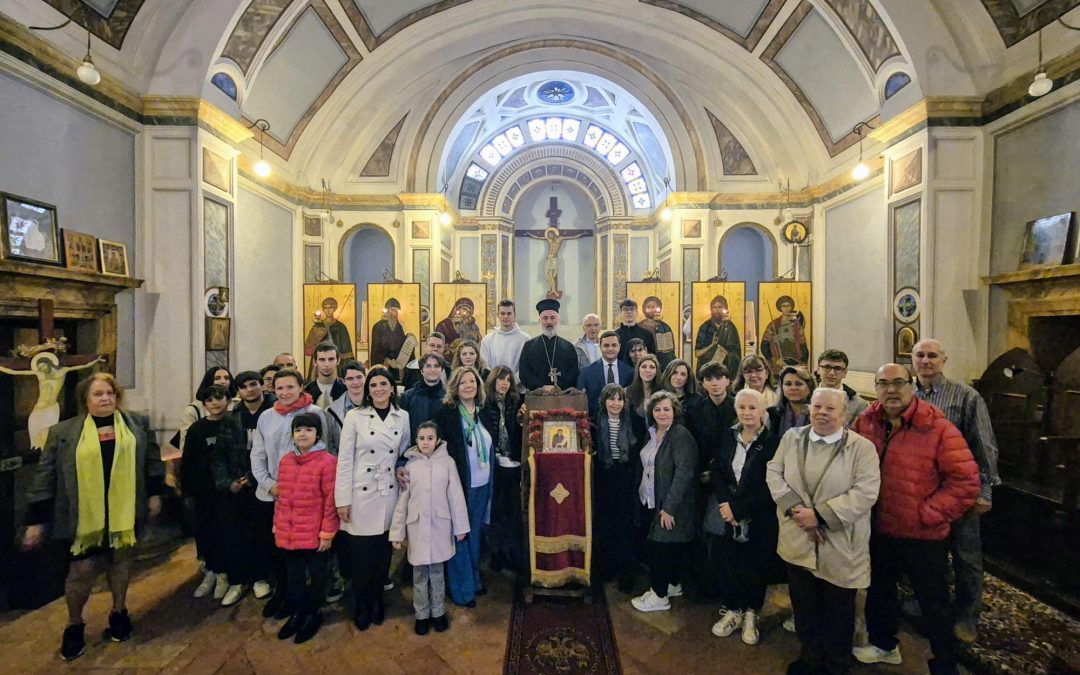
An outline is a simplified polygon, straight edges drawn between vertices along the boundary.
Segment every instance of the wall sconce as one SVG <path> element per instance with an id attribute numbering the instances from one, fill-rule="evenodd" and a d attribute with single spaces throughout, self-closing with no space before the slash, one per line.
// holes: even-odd
<path id="1" fill-rule="evenodd" d="M 870 168 L 863 160 L 863 135 L 865 130 L 875 128 L 868 122 L 861 122 L 856 124 L 853 130 L 859 137 L 859 158 L 858 162 L 852 171 L 852 177 L 859 182 L 867 178 L 870 174 Z"/>
<path id="2" fill-rule="evenodd" d="M 257 128 L 259 131 L 260 157 L 253 167 L 254 173 L 261 178 L 267 178 L 271 173 L 271 168 L 264 158 L 264 133 L 269 130 L 270 124 L 267 120 L 260 118 L 253 122 L 250 128 Z"/>

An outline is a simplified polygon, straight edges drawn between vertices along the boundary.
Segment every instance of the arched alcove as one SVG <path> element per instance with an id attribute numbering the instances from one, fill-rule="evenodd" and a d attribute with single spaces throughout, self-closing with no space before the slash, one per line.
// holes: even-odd
<path id="1" fill-rule="evenodd" d="M 773 236 L 758 224 L 746 222 L 737 224 L 726 232 L 720 241 L 718 255 L 720 267 L 727 270 L 728 278 L 732 280 L 741 280 L 746 282 L 746 300 L 757 306 L 757 282 L 773 280 L 776 276 L 776 245 Z"/>
<path id="2" fill-rule="evenodd" d="M 361 223 L 351 228 L 342 239 L 339 254 L 341 278 L 345 283 L 356 283 L 358 303 L 367 301 L 367 284 L 384 281 L 383 274 L 384 269 L 388 269 L 393 277 L 395 272 L 394 243 L 388 234 L 380 227 L 371 223 Z"/>
<path id="3" fill-rule="evenodd" d="M 517 198 L 513 214 L 515 231 L 528 231 L 540 238 L 548 224 L 548 213 L 551 198 L 556 197 L 559 211 L 559 229 L 569 236 L 574 236 L 571 232 L 594 229 L 597 216 L 594 202 L 587 191 L 575 181 L 562 178 L 533 181 Z M 584 314 L 595 311 L 595 264 L 596 246 L 595 235 L 564 240 L 559 253 L 558 284 L 562 294 L 562 323 L 576 325 Z M 519 306 L 519 323 L 534 324 L 538 321 L 535 312 L 531 312 L 531 305 L 544 296 L 548 289 L 545 274 L 545 260 L 548 246 L 546 242 L 523 236 L 514 236 L 514 293 L 517 298 L 526 298 L 530 312 Z"/>

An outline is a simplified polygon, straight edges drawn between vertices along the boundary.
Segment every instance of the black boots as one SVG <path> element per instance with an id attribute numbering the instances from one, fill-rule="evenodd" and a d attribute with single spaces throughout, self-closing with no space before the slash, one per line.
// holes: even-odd
<path id="1" fill-rule="evenodd" d="M 447 630 L 449 626 L 447 615 L 446 614 L 436 617 L 432 617 L 431 621 L 433 629 L 437 632 L 443 632 Z"/>
<path id="2" fill-rule="evenodd" d="M 419 619 L 419 618 L 415 620 L 414 630 L 417 635 L 423 636 L 428 634 L 431 622 L 431 619 Z"/>
<path id="3" fill-rule="evenodd" d="M 66 661 L 75 659 L 82 655 L 85 651 L 84 623 L 67 626 L 64 630 L 60 652 L 61 658 Z"/>
<path id="4" fill-rule="evenodd" d="M 282 627 L 278 634 L 278 639 L 283 640 L 295 637 L 294 642 L 298 645 L 308 641 L 315 636 L 322 624 L 323 620 L 318 609 L 318 603 L 309 601 L 302 604 Z"/>

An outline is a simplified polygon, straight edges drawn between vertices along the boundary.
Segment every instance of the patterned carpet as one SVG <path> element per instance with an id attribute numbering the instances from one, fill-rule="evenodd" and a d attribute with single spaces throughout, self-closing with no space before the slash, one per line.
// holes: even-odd
<path id="1" fill-rule="evenodd" d="M 622 673 L 610 617 L 603 590 L 597 590 L 594 601 L 589 604 L 580 599 L 537 596 L 532 604 L 526 602 L 519 588 L 514 597 L 503 672 L 507 675 L 577 675 L 581 674 L 616 675 Z"/>

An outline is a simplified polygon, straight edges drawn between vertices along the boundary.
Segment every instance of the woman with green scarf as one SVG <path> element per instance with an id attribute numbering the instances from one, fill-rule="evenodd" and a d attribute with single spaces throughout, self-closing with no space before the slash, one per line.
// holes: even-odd
<path id="1" fill-rule="evenodd" d="M 27 549 L 40 546 L 48 523 L 53 538 L 69 543 L 69 570 L 64 587 L 69 616 L 60 651 L 63 660 L 75 659 L 85 651 L 83 611 L 97 577 L 104 571 L 113 597 L 113 604 L 104 636 L 119 643 L 130 638 L 134 630 L 126 608 L 126 594 L 131 575 L 131 553 L 145 520 L 160 513 L 164 471 L 158 445 L 145 416 L 121 411 L 123 389 L 110 373 L 98 372 L 83 380 L 76 391 L 84 413 L 51 427 L 28 497 L 28 525 L 23 543 Z"/>

